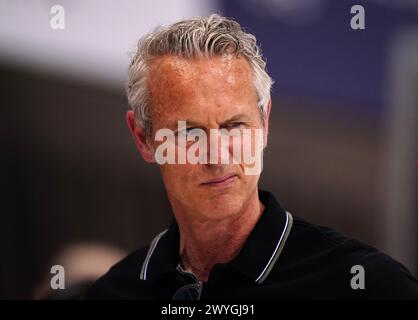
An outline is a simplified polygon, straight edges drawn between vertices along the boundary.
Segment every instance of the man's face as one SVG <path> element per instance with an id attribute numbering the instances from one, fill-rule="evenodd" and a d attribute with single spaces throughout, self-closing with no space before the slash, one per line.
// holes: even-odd
<path id="1" fill-rule="evenodd" d="M 186 121 L 187 127 L 203 129 L 209 137 L 210 129 L 262 129 L 263 126 L 256 100 L 256 95 L 253 84 L 252 71 L 249 64 L 244 58 L 224 57 L 216 57 L 196 59 L 184 59 L 172 56 L 158 57 L 151 65 L 149 72 L 150 108 L 150 115 L 152 122 L 152 137 L 159 129 L 168 128 L 176 132 L 179 120 Z M 165 164 L 160 166 L 163 179 L 170 201 L 174 209 L 182 208 L 201 219 L 222 219 L 238 213 L 256 191 L 259 175 L 245 175 L 244 170 L 245 164 Z M 207 140 L 208 156 L 211 151 L 210 140 Z M 154 150 L 161 142 L 157 142 L 152 138 Z"/>

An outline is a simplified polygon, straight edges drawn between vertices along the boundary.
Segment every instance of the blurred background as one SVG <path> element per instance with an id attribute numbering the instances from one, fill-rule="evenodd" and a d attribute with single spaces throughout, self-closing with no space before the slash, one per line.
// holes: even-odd
<path id="1" fill-rule="evenodd" d="M 76 278 L 91 281 L 128 252 L 145 245 L 170 222 L 171 212 L 157 167 L 144 163 L 138 154 L 125 123 L 126 102 L 124 88 L 129 55 L 142 35 L 159 24 L 168 24 L 183 18 L 218 13 L 235 18 L 248 30 L 255 33 L 267 60 L 268 70 L 276 82 L 273 89 L 270 137 L 260 186 L 273 192 L 284 207 L 294 214 L 315 223 L 329 226 L 378 248 L 404 263 L 414 275 L 418 275 L 418 191 L 418 0 L 338 0 L 175 0 L 133 1 L 65 0 L 43 1 L 0 0 L 0 85 L 1 89 L 0 164 L 1 197 L 0 208 L 0 298 L 13 299 L 41 298 L 49 295 L 43 291 L 51 278 L 50 269 L 54 263 L 81 270 Z M 350 26 L 351 6 L 361 4 L 365 11 L 365 30 L 353 30 Z M 51 7 L 61 5 L 65 10 L 65 28 L 51 29 Z"/>

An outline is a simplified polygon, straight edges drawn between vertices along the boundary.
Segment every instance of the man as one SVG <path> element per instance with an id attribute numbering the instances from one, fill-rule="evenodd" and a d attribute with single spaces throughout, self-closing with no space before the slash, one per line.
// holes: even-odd
<path id="1" fill-rule="evenodd" d="M 265 65 L 254 36 L 243 31 L 237 22 L 218 15 L 211 16 L 182 21 L 165 28 L 160 28 L 142 38 L 130 65 L 127 93 L 129 103 L 133 110 L 127 113 L 127 121 L 139 151 L 145 161 L 159 164 L 174 216 L 174 220 L 168 229 L 156 236 L 149 246 L 133 253 L 116 265 L 89 290 L 88 298 L 95 299 L 287 299 L 310 298 L 418 298 L 418 283 L 402 265 L 371 247 L 345 237 L 330 229 L 310 224 L 284 210 L 270 193 L 258 190 L 259 171 L 251 172 L 247 169 L 256 167 L 268 139 L 271 79 L 265 71 Z M 253 164 L 243 160 L 247 146 L 256 159 Z M 246 131 L 249 138 L 224 146 L 235 136 L 243 138 Z M 199 147 L 190 152 L 195 138 L 200 136 Z M 257 132 L 261 134 L 261 151 L 255 138 Z M 236 161 L 222 161 L 225 156 L 231 155 Z M 197 153 L 198 161 L 190 161 Z M 234 155 L 238 149 L 244 154 Z"/>

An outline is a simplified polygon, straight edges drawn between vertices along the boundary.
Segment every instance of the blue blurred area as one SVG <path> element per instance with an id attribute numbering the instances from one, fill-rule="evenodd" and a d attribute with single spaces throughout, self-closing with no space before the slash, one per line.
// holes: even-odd
<path id="1" fill-rule="evenodd" d="M 405 29 L 418 25 L 418 3 L 403 1 L 354 1 L 344 0 L 266 1 L 254 1 L 222 0 L 222 14 L 234 18 L 256 35 L 268 62 L 268 70 L 276 82 L 273 94 L 281 95 L 302 96 L 308 98 L 344 101 L 344 104 L 335 103 L 335 107 L 342 106 L 351 108 L 355 111 L 365 111 L 378 116 L 385 107 L 385 97 L 387 89 L 387 74 L 388 52 L 393 38 Z M 359 4 L 365 8 L 366 30 L 351 30 L 350 19 L 355 14 L 350 13 L 351 6 Z"/>

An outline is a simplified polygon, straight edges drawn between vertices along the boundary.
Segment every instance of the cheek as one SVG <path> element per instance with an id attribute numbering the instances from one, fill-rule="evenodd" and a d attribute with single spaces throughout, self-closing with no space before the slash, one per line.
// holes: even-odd
<path id="1" fill-rule="evenodd" d="M 168 164 L 160 166 L 162 177 L 166 186 L 174 191 L 180 191 L 185 189 L 176 189 L 178 188 L 182 188 L 190 182 L 193 168 L 189 165 Z"/>

